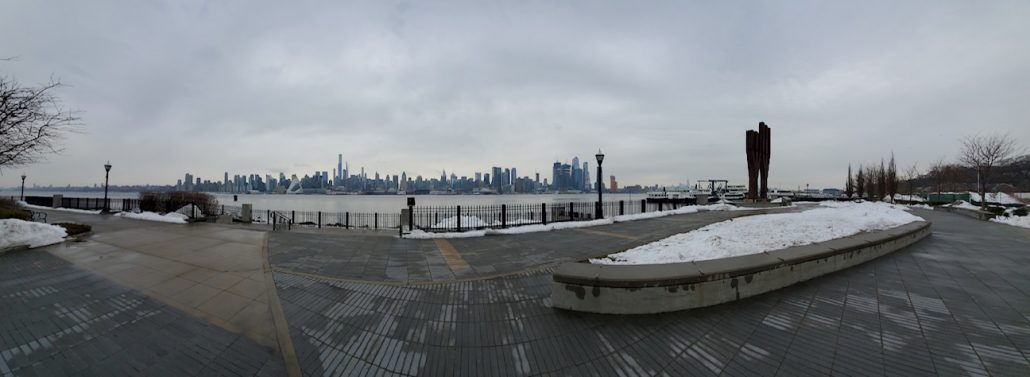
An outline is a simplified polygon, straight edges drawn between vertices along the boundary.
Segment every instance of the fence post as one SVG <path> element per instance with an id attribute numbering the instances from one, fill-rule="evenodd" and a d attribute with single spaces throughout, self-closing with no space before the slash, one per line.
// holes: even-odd
<path id="1" fill-rule="evenodd" d="M 291 220 L 290 218 L 291 224 L 295 221 L 295 210 L 291 210 Z"/>
<path id="2" fill-rule="evenodd" d="M 317 213 L 317 228 L 319 228 L 320 230 L 322 223 L 322 213 L 323 212 L 319 211 Z"/>
<path id="3" fill-rule="evenodd" d="M 270 210 L 266 210 L 266 217 L 267 221 L 272 222 L 271 212 Z M 273 224 L 273 231 L 274 229 L 274 222 Z"/>
<path id="4" fill-rule="evenodd" d="M 459 205 L 457 206 L 456 207 L 456 211 L 457 231 L 460 232 L 462 231 L 461 222 L 461 206 Z"/>
<path id="5" fill-rule="evenodd" d="M 642 199 L 641 202 L 641 213 L 646 213 L 646 199 Z"/>
<path id="6" fill-rule="evenodd" d="M 658 204 L 658 210 L 659 212 L 663 211 L 663 202 L 659 201 Z"/>
<path id="7" fill-rule="evenodd" d="M 196 205 L 193 203 L 191 203 L 191 210 L 190 217 L 192 220 L 196 214 Z"/>
<path id="8" fill-rule="evenodd" d="M 619 202 L 619 216 L 624 215 L 624 202 L 625 201 L 621 200 Z"/>
<path id="9" fill-rule="evenodd" d="M 349 212 L 345 212 L 345 229 L 349 229 Z"/>
<path id="10" fill-rule="evenodd" d="M 502 228 L 506 228 L 506 205 L 502 203 L 501 208 L 501 226 Z"/>
<path id="11" fill-rule="evenodd" d="M 541 219 L 543 224 L 546 225 L 547 223 L 547 205 L 546 203 L 542 203 L 541 208 L 542 208 L 542 212 Z"/>
<path id="12" fill-rule="evenodd" d="M 374 214 L 374 229 L 378 229 L 378 212 L 377 212 L 375 213 Z"/>

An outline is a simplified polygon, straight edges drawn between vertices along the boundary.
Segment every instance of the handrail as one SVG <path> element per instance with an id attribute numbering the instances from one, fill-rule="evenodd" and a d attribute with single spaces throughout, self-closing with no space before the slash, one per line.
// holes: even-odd
<path id="1" fill-rule="evenodd" d="M 287 231 L 292 229 L 293 220 L 279 211 L 271 211 L 269 220 L 272 224 L 273 230 L 274 231 L 282 230 L 284 226 Z"/>

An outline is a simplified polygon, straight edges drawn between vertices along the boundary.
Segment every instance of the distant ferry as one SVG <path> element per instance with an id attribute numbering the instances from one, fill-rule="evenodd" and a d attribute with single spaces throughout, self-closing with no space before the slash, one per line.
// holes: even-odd
<path id="1" fill-rule="evenodd" d="M 666 203 L 689 204 L 696 204 L 697 200 L 694 194 L 688 191 L 668 191 L 663 189 L 662 191 L 656 191 L 648 192 L 647 195 L 646 201 L 650 203 Z"/>

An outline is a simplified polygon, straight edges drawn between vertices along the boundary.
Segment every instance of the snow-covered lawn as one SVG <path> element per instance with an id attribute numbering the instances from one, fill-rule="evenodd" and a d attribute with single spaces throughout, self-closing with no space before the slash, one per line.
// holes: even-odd
<path id="1" fill-rule="evenodd" d="M 102 212 L 99 210 L 86 210 L 67 208 L 55 208 L 35 205 L 29 204 L 25 202 L 19 201 L 18 204 L 23 207 L 33 209 L 38 209 L 59 211 L 72 213 L 89 214 L 99 214 Z"/>
<path id="2" fill-rule="evenodd" d="M 1011 216 L 1007 217 L 998 217 L 990 219 L 990 221 L 1030 229 L 1030 216 Z"/>
<path id="3" fill-rule="evenodd" d="M 67 235 L 66 231 L 63 227 L 41 223 L 24 221 L 17 219 L 2 219 L 0 222 L 0 249 L 20 245 L 29 245 L 29 247 L 39 247 L 62 242 Z"/>
<path id="4" fill-rule="evenodd" d="M 976 205 L 974 205 L 968 202 L 960 200 L 954 203 L 945 205 L 943 206 L 946 207 L 959 208 L 963 209 L 974 210 L 979 211 L 981 207 Z"/>
<path id="5" fill-rule="evenodd" d="M 133 212 L 121 212 L 114 215 L 131 219 L 152 221 L 172 223 L 185 224 L 188 217 L 184 214 L 173 212 L 162 215 L 157 213 L 151 212 L 131 213 Z"/>
<path id="6" fill-rule="evenodd" d="M 911 195 L 895 194 L 892 198 L 896 201 L 921 202 L 925 202 L 925 199 L 917 195 Z"/>
<path id="7" fill-rule="evenodd" d="M 577 228 L 590 227 L 630 221 L 655 218 L 673 215 L 695 213 L 702 210 L 713 211 L 748 210 L 752 208 L 743 208 L 722 203 L 700 206 L 686 206 L 674 210 L 617 216 L 612 218 L 584 221 L 561 222 L 520 226 L 502 229 L 490 229 L 459 232 L 451 232 L 437 233 L 414 230 L 403 238 L 416 239 L 459 238 L 481 237 L 488 235 L 502 235 L 519 234 Z M 488 226 L 492 224 L 477 217 L 462 216 L 462 227 L 474 227 L 469 224 L 480 224 L 476 226 Z M 456 227 L 456 217 L 450 217 L 435 225 L 438 227 Z M 524 223 L 529 221 L 519 219 L 508 222 L 508 225 L 517 225 L 520 221 Z M 500 224 L 495 222 L 494 226 Z"/>
<path id="8" fill-rule="evenodd" d="M 819 208 L 797 213 L 770 214 L 751 216 L 715 223 L 693 231 L 676 235 L 603 258 L 591 259 L 591 264 L 663 264 L 715 259 L 758 253 L 831 240 L 869 231 L 888 229 L 924 219 L 905 212 L 909 209 L 904 206 L 870 202 L 821 202 Z"/>
<path id="9" fill-rule="evenodd" d="M 985 194 L 988 203 L 1009 204 L 1022 204 L 1021 201 L 1005 193 L 989 193 L 989 192 Z M 982 202 L 981 197 L 978 192 L 969 192 L 971 201 Z"/>

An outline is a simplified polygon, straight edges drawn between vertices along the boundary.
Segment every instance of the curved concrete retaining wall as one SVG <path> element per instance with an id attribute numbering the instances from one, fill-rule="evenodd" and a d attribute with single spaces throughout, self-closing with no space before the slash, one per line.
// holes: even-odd
<path id="1" fill-rule="evenodd" d="M 666 312 L 710 306 L 761 294 L 856 265 L 903 248 L 930 235 L 930 222 L 921 221 L 884 231 L 865 233 L 821 243 L 744 256 L 695 262 L 652 265 L 598 265 L 586 263 L 567 263 L 560 266 L 552 277 L 552 307 L 578 311 L 614 314 L 641 314 Z"/>

